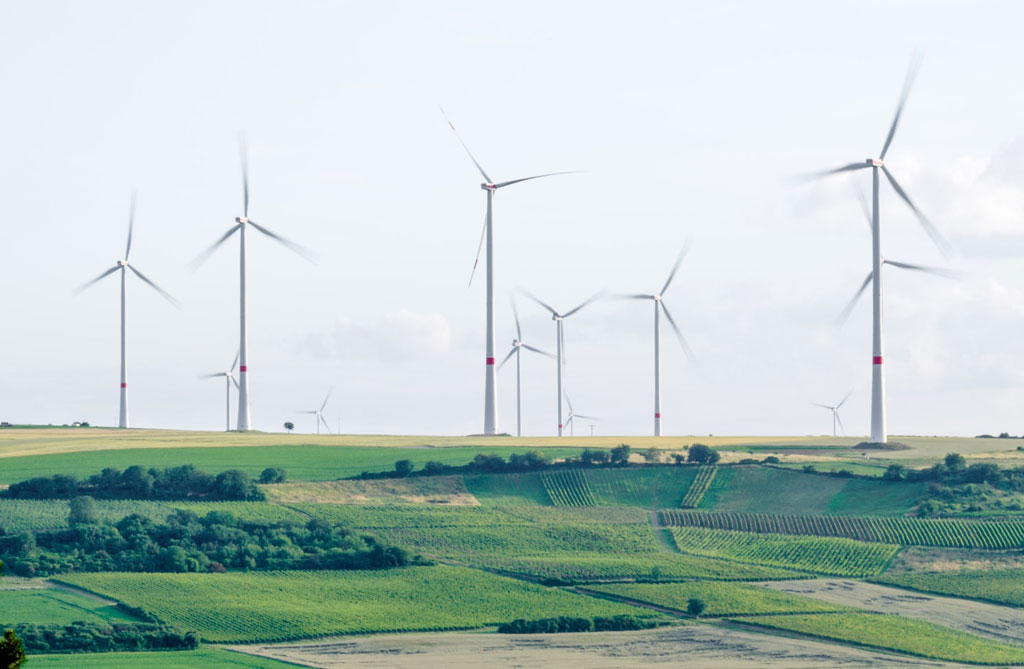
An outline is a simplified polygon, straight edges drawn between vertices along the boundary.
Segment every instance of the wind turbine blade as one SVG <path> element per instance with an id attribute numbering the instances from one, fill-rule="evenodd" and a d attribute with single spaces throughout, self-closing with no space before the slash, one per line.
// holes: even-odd
<path id="1" fill-rule="evenodd" d="M 248 218 L 249 194 L 249 176 L 248 161 L 247 138 L 244 132 L 239 132 L 239 148 L 242 174 L 243 184 L 243 216 Z"/>
<path id="2" fill-rule="evenodd" d="M 128 268 L 142 280 L 156 290 L 156 291 L 173 305 L 180 308 L 180 302 L 173 297 L 136 269 L 134 266 L 128 265 Z"/>
<path id="3" fill-rule="evenodd" d="M 521 342 L 522 338 L 521 328 L 520 323 L 517 307 L 515 302 L 514 297 L 510 296 L 510 300 L 514 316 L 514 320 L 516 329 L 516 335 L 517 341 Z"/>
<path id="4" fill-rule="evenodd" d="M 545 309 L 549 311 L 553 316 L 559 316 L 558 312 L 556 311 L 550 306 L 529 292 L 524 290 L 523 294 L 534 301 Z"/>
<path id="5" fill-rule="evenodd" d="M 599 418 L 591 416 L 579 414 L 574 414 L 574 417 L 591 420 L 600 420 Z"/>
<path id="6" fill-rule="evenodd" d="M 871 212 L 871 208 L 868 202 L 866 194 L 859 187 L 853 186 L 857 196 L 868 225 L 870 231 L 873 229 L 873 217 Z"/>
<path id="7" fill-rule="evenodd" d="M 320 408 L 321 413 L 322 412 L 326 405 L 332 392 L 333 392 L 333 388 L 334 387 L 330 388 Z"/>
<path id="8" fill-rule="evenodd" d="M 297 413 L 308 414 L 315 414 L 319 413 L 315 410 L 304 410 L 302 411 L 297 411 Z"/>
<path id="9" fill-rule="evenodd" d="M 920 65 L 920 54 L 914 54 L 909 65 L 895 115 L 881 152 L 879 158 L 883 161 L 889 148 L 895 133 L 911 88 Z"/>
<path id="10" fill-rule="evenodd" d="M 567 392 L 563 391 L 563 396 L 564 396 L 569 409 L 570 418 L 575 415 L 573 409 L 572 405 Z"/>
<path id="11" fill-rule="evenodd" d="M 904 269 L 923 272 L 947 278 L 958 278 L 958 274 L 951 270 L 946 269 L 912 264 L 888 260 L 883 260 L 884 264 L 893 266 Z"/>
<path id="12" fill-rule="evenodd" d="M 492 181 L 480 164 L 473 155 L 466 144 L 461 137 L 453 124 L 442 107 L 438 107 L 457 139 L 488 184 L 492 183 Z"/>
<path id="13" fill-rule="evenodd" d="M 506 357 L 499 363 L 498 367 L 499 369 L 504 366 L 505 363 L 516 353 L 517 349 L 516 347 L 513 347 Z"/>
<path id="14" fill-rule="evenodd" d="M 193 270 L 206 261 L 213 252 L 230 237 L 241 228 L 241 224 L 237 224 L 232 227 L 220 238 L 212 245 L 189 263 L 189 267 Z"/>
<path id="15" fill-rule="evenodd" d="M 839 167 L 810 173 L 797 178 L 804 181 L 816 180 L 827 176 L 850 171 L 854 171 L 871 167 L 871 163 L 866 161 L 861 161 L 844 165 Z"/>
<path id="16" fill-rule="evenodd" d="M 836 405 L 835 410 L 838 411 L 849 398 L 852 394 L 853 390 L 851 389 L 844 397 L 841 401 L 841 402 Z"/>
<path id="17" fill-rule="evenodd" d="M 841 324 L 846 321 L 861 295 L 872 281 L 873 276 L 870 272 L 856 293 L 840 313 L 836 320 L 837 324 Z"/>
<path id="18" fill-rule="evenodd" d="M 321 421 L 322 422 L 324 427 L 329 434 L 333 434 L 326 420 L 325 419 L 322 415 L 318 413 L 317 415 L 320 422 Z"/>
<path id="19" fill-rule="evenodd" d="M 237 353 L 236 351 L 236 356 L 232 365 L 229 371 L 229 373 L 233 373 L 238 363 L 240 356 L 240 349 Z"/>
<path id="20" fill-rule="evenodd" d="M 197 378 L 203 379 L 214 378 L 220 377 L 227 376 L 227 373 L 222 372 L 218 373 L 201 375 Z"/>
<path id="21" fill-rule="evenodd" d="M 586 306 L 597 300 L 604 295 L 604 292 L 600 292 L 595 294 L 576 307 L 567 312 L 563 316 L 563 318 L 567 318 L 580 310 Z"/>
<path id="22" fill-rule="evenodd" d="M 90 281 L 77 288 L 75 292 L 80 293 L 86 289 L 104 278 L 120 269 L 121 265 L 115 265 Z"/>
<path id="23" fill-rule="evenodd" d="M 811 401 L 811 405 L 823 408 L 830 410 L 834 410 L 834 407 L 818 403 L 812 402 Z"/>
<path id="24" fill-rule="evenodd" d="M 134 221 L 136 205 L 136 191 L 133 189 L 131 197 L 129 222 L 129 226 L 125 256 L 124 258 L 126 262 L 129 257 L 132 244 Z"/>
<path id="25" fill-rule="evenodd" d="M 692 349 L 670 313 L 664 301 L 662 299 L 659 303 L 672 328 L 677 336 L 680 343 L 686 355 L 692 360 L 695 356 Z"/>
<path id="26" fill-rule="evenodd" d="M 521 347 L 528 350 L 548 357 L 554 359 L 557 357 L 552 354 L 532 346 L 525 344 L 521 343 Z"/>
<path id="27" fill-rule="evenodd" d="M 883 165 L 881 169 L 896 192 L 905 202 L 911 209 L 917 217 L 919 222 L 939 250 L 944 256 L 948 257 L 950 248 L 949 244 L 933 224 L 924 215 L 916 206 L 895 179 L 887 167 Z"/>
<path id="28" fill-rule="evenodd" d="M 241 389 L 240 388 L 239 384 L 237 380 L 234 376 L 230 376 L 231 380 L 237 389 Z"/>
<path id="29" fill-rule="evenodd" d="M 676 261 L 663 287 L 659 293 L 663 295 L 673 280 L 680 266 L 688 252 L 690 245 L 691 245 L 688 239 L 676 260 Z"/>
<path id="30" fill-rule="evenodd" d="M 277 241 L 299 255 L 312 262 L 315 257 L 312 251 L 303 246 L 289 240 L 250 220 L 249 219 L 248 223 L 265 235 Z"/>
<path id="31" fill-rule="evenodd" d="M 559 337 L 561 352 L 561 361 L 563 367 L 567 364 L 567 350 L 564 341 L 564 322 L 562 323 L 563 327 L 559 328 Z"/>
<path id="32" fill-rule="evenodd" d="M 834 412 L 835 417 L 838 423 L 843 436 L 846 436 L 845 429 L 845 428 L 838 413 L 838 411 Z"/>
<path id="33" fill-rule="evenodd" d="M 648 294 L 615 294 L 611 296 L 619 299 L 654 299 L 654 295 Z"/>
<path id="34" fill-rule="evenodd" d="M 471 287 L 473 279 L 475 275 L 475 271 L 477 268 L 483 245 L 485 238 L 487 226 L 487 219 L 485 214 L 484 221 L 479 242 L 478 247 L 471 272 L 471 275 L 467 287 Z"/>
<path id="35" fill-rule="evenodd" d="M 496 189 L 530 180 L 560 175 L 582 173 L 579 171 L 562 171 L 564 172 L 549 173 L 533 176 L 512 180 L 495 184 Z"/>

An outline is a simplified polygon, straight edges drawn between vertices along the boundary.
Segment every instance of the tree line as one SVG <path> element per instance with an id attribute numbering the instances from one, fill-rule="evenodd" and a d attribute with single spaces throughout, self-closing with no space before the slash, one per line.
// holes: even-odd
<path id="1" fill-rule="evenodd" d="M 193 650 L 199 646 L 200 639 L 196 631 L 183 631 L 173 626 L 161 623 L 107 623 L 78 621 L 69 625 L 51 624 L 20 624 L 5 626 L 20 638 L 24 653 L 59 653 L 172 650 Z"/>
<path id="2" fill-rule="evenodd" d="M 518 619 L 505 623 L 500 624 L 497 629 L 498 633 L 516 634 L 561 633 L 603 631 L 640 630 L 658 626 L 658 622 L 636 616 L 623 614 L 609 617 L 601 617 L 587 618 L 564 616 L 532 620 Z"/>

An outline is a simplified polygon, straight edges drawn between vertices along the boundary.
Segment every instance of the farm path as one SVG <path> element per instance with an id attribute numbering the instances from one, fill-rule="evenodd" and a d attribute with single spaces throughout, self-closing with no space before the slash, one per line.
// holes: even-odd
<path id="1" fill-rule="evenodd" d="M 709 669 L 816 669 L 878 667 L 916 668 L 921 667 L 958 667 L 965 666 L 883 653 L 807 639 L 778 636 L 707 624 L 695 624 L 644 631 L 524 635 L 487 634 L 458 632 L 395 634 L 317 640 L 306 643 L 229 647 L 233 650 L 304 665 L 329 669 L 343 667 L 357 669 L 431 669 L 441 666 L 451 669 L 512 666 L 528 669 L 555 667 L 571 669 L 615 669 L 648 665 Z"/>
<path id="2" fill-rule="evenodd" d="M 1010 607 L 967 600 L 938 596 L 846 579 L 816 579 L 810 580 L 761 582 L 760 586 L 866 610 L 920 619 L 1010 644 L 1024 645 L 1024 611 Z"/>
<path id="3" fill-rule="evenodd" d="M 653 532 L 661 549 L 667 552 L 678 553 L 676 547 L 671 544 L 666 536 L 666 531 L 660 520 L 658 512 L 655 508 L 648 511 Z"/>

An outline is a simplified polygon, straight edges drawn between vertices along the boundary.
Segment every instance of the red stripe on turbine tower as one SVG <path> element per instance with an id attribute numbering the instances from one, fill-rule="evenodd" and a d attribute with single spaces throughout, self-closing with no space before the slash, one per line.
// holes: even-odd
<path id="1" fill-rule="evenodd" d="M 883 363 L 883 361 L 882 356 L 873 356 L 873 364 L 878 365 L 884 364 Z"/>
<path id="2" fill-rule="evenodd" d="M 495 358 L 491 357 L 487 357 L 489 358 L 486 358 L 486 364 L 489 365 L 494 365 L 495 363 Z"/>
<path id="3" fill-rule="evenodd" d="M 240 366 L 239 370 L 244 373 L 247 372 L 247 367 L 246 365 L 242 365 L 243 366 Z"/>
<path id="4" fill-rule="evenodd" d="M 125 383 L 121 383 L 120 386 L 122 388 L 126 388 L 127 384 Z"/>
<path id="5" fill-rule="evenodd" d="M 661 413 L 655 413 L 655 418 L 661 418 Z"/>

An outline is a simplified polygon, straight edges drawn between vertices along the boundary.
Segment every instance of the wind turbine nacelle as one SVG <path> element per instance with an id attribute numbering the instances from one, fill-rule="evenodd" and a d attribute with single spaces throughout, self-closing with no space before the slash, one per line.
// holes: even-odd
<path id="1" fill-rule="evenodd" d="M 480 185 L 483 190 L 496 191 L 497 187 L 495 184 L 493 184 L 485 183 Z"/>
<path id="2" fill-rule="evenodd" d="M 883 165 L 883 161 L 879 159 L 868 159 L 868 163 L 874 167 L 882 167 Z"/>
<path id="3" fill-rule="evenodd" d="M 236 219 L 235 219 L 237 223 L 244 224 L 249 222 L 249 219 L 246 217 L 236 217 Z"/>

